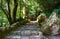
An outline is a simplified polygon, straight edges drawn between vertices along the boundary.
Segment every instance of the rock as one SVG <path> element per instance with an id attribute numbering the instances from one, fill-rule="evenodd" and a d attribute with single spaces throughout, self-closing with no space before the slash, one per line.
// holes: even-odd
<path id="1" fill-rule="evenodd" d="M 43 13 L 41 13 L 37 18 L 38 23 L 41 27 L 41 23 L 45 21 L 46 19 L 46 15 Z"/>
<path id="2" fill-rule="evenodd" d="M 59 32 L 60 32 L 59 28 L 60 29 L 60 21 L 55 12 L 53 12 L 50 16 L 44 23 L 42 23 L 41 30 L 44 34 L 47 34 L 47 35 L 56 35 L 56 34 L 60 34 Z M 58 32 L 59 31 L 59 32 Z"/>

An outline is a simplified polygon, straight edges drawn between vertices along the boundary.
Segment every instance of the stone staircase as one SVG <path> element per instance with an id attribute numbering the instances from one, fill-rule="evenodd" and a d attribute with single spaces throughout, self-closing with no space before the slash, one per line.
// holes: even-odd
<path id="1" fill-rule="evenodd" d="M 38 26 L 36 21 L 30 21 L 32 22 L 25 24 L 27 25 L 20 25 L 23 27 L 18 27 L 18 29 L 17 29 L 14 31 L 13 31 L 9 34 L 2 39 L 35 39 L 33 38 L 40 39 L 42 37 L 43 37 L 41 32 L 40 31 L 39 24 Z"/>
<path id="2" fill-rule="evenodd" d="M 32 22 L 25 24 L 27 25 L 20 25 L 23 27 L 19 27 L 14 31 L 13 31 L 9 34 L 3 38 L 2 39 L 60 39 L 60 36 L 46 36 L 49 38 L 46 38 L 46 37 L 42 35 L 42 31 L 41 33 L 40 30 L 39 26 L 36 21 L 30 21 Z M 57 37 L 58 38 L 56 38 L 56 37 Z"/>

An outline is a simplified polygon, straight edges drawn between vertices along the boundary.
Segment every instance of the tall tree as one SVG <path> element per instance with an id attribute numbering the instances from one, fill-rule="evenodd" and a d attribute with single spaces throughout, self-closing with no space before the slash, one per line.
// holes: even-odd
<path id="1" fill-rule="evenodd" d="M 10 25 L 14 23 L 15 21 L 16 23 L 16 13 L 18 5 L 18 0 L 13 0 L 14 4 L 14 7 L 12 12 L 11 10 L 11 6 L 12 8 L 11 3 L 12 0 L 0 0 L 1 1 L 0 4 L 0 9 L 3 11 L 7 18 L 10 24 Z M 6 9 L 4 9 L 4 5 L 7 4 L 6 6 L 8 7 Z M 5 3 L 5 4 L 2 3 L 6 2 Z M 8 8 L 8 11 L 7 9 Z"/>

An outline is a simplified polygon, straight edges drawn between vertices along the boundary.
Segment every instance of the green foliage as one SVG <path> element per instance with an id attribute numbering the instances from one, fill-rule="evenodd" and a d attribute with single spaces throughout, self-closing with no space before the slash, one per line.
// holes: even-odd
<path id="1" fill-rule="evenodd" d="M 38 0 L 37 2 L 40 4 L 41 7 L 42 5 L 41 9 L 42 7 L 44 12 L 49 11 L 51 11 L 55 8 L 59 6 L 60 0 Z"/>
<path id="2" fill-rule="evenodd" d="M 37 17 L 41 12 L 44 12 L 47 15 L 48 18 L 52 12 L 55 12 L 58 13 L 58 17 L 60 17 L 59 13 L 60 14 L 60 7 L 59 6 L 60 6 L 59 4 L 60 4 L 60 0 L 18 0 L 18 8 L 17 8 L 17 12 L 16 12 L 16 20 L 18 20 L 19 19 L 19 21 L 21 20 L 22 22 L 24 17 L 25 17 L 25 10 L 26 10 L 26 6 L 28 11 L 28 16 L 29 18 L 32 18 L 32 17 Z M 0 12 L 1 14 L 0 14 L 0 17 L 1 19 L 0 20 L 3 20 L 1 21 L 1 26 L 3 24 L 5 25 L 5 24 L 9 24 L 8 20 L 7 20 L 7 16 L 5 16 L 5 14 L 3 14 L 5 12 L 1 11 L 1 9 L 0 9 Z M 8 11 L 7 1 L 6 0 L 2 0 L 2 6 L 6 13 Z M 11 9 L 11 14 L 13 15 L 12 12 L 13 12 L 13 8 L 14 8 L 14 0 L 12 0 L 10 1 L 10 6 L 11 8 L 10 9 Z M 1 2 L 0 2 L 0 6 L 1 6 Z M 12 17 L 12 18 L 14 18 Z M 1 1 L 1 0 L 0 0 Z M 21 17 L 21 18 L 20 18 Z"/>
<path id="3" fill-rule="evenodd" d="M 28 14 L 30 18 L 37 15 L 39 11 L 40 13 L 41 10 L 39 4 L 34 0 L 27 0 L 23 3 L 25 3 L 28 10 L 28 13 L 30 14 Z"/>
<path id="4" fill-rule="evenodd" d="M 9 26 L 9 23 L 6 16 L 5 16 L 1 10 L 0 11 L 0 27 L 5 26 L 3 27 L 8 26 Z"/>

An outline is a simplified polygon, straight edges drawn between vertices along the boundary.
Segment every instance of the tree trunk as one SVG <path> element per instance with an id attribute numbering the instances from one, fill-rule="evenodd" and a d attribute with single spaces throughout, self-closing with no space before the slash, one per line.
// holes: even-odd
<path id="1" fill-rule="evenodd" d="M 25 8 L 25 17 L 29 18 L 28 17 L 28 10 L 26 6 Z"/>
<path id="2" fill-rule="evenodd" d="M 9 16 L 7 16 L 10 26 L 13 22 L 12 21 L 11 13 L 10 4 L 10 0 L 7 0 L 8 10 L 8 14 L 7 15 Z"/>
<path id="3" fill-rule="evenodd" d="M 16 22 L 16 15 L 18 4 L 18 0 L 14 0 L 14 4 L 13 15 L 13 22 Z"/>

